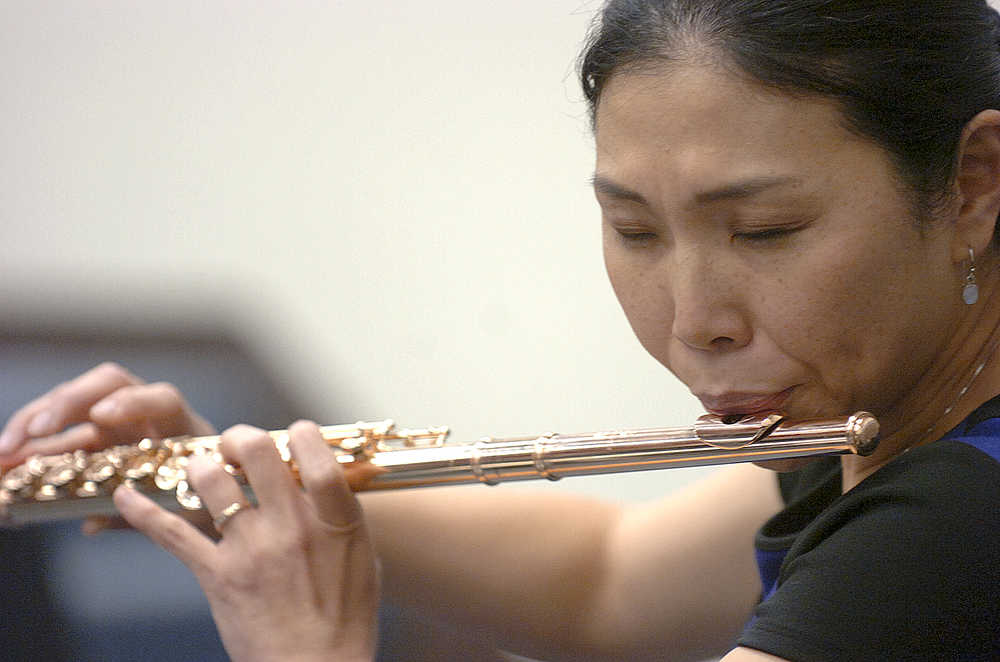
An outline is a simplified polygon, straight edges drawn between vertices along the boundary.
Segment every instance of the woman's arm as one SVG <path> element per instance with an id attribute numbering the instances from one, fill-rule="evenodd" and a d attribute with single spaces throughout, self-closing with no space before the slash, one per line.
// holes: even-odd
<path id="1" fill-rule="evenodd" d="M 753 555 L 753 533 L 781 505 L 773 472 L 747 465 L 723 469 L 705 480 L 653 504 L 620 507 L 569 494 L 477 487 L 366 494 L 362 497 L 382 564 L 385 592 L 398 603 L 428 609 L 446 619 L 491 631 L 502 648 L 548 659 L 665 659 L 698 659 L 728 651 L 761 593 Z"/>

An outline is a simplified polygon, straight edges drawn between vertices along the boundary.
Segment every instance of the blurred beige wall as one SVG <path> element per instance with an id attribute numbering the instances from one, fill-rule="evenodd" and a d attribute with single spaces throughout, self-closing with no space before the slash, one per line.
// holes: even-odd
<path id="1" fill-rule="evenodd" d="M 201 325 L 222 317 L 322 421 L 330 409 L 356 411 L 358 418 L 392 417 L 406 425 L 451 423 L 456 437 L 690 423 L 701 409 L 636 343 L 606 282 L 600 255 L 598 213 L 587 184 L 594 159 L 584 106 L 574 78 L 574 60 L 597 2 L 582 0 L 507 0 L 503 2 L 362 0 L 331 2 L 193 2 L 6 0 L 0 4 L 0 314 L 13 323 L 163 326 Z M 686 471 L 560 483 L 629 498 L 662 492 Z"/>
<path id="2" fill-rule="evenodd" d="M 365 0 L 333 2 L 173 2 L 8 0 L 0 3 L 0 315 L 10 324 L 162 327 L 227 323 L 321 421 L 332 409 L 356 411 L 358 418 L 392 417 L 407 425 L 451 423 L 457 440 L 495 434 L 687 423 L 700 412 L 696 402 L 635 341 L 605 280 L 600 256 L 598 212 L 586 183 L 594 160 L 584 105 L 574 79 L 574 60 L 597 2 L 585 0 L 507 0 L 501 2 Z M 613 495 L 656 494 L 686 471 L 574 482 Z"/>

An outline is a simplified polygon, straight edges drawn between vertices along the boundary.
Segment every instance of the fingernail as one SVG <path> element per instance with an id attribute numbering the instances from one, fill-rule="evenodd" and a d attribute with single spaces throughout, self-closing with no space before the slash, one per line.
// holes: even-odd
<path id="1" fill-rule="evenodd" d="M 113 498 L 116 506 L 135 503 L 140 495 L 131 485 L 125 484 L 121 484 L 113 491 Z"/>
<path id="2" fill-rule="evenodd" d="M 91 416 L 99 418 L 108 418 L 114 416 L 118 409 L 118 403 L 113 400 L 102 400 L 92 407 L 90 412 Z"/>
<path id="3" fill-rule="evenodd" d="M 32 419 L 27 427 L 27 431 L 30 436 L 36 437 L 48 435 L 54 432 L 53 426 L 54 420 L 52 413 L 49 411 L 43 411 L 32 418 Z"/>
<path id="4" fill-rule="evenodd" d="M 0 436 L 0 455 L 4 455 L 13 451 L 14 441 L 13 436 L 10 432 L 4 431 Z"/>

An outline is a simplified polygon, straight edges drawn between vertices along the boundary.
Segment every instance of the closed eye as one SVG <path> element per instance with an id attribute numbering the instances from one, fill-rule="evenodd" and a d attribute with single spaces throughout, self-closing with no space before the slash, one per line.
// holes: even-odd
<path id="1" fill-rule="evenodd" d="M 793 234 L 800 231 L 806 227 L 805 225 L 799 225 L 797 226 L 784 226 L 734 232 L 732 235 L 733 240 L 738 240 L 748 242 L 770 242 L 789 237 Z"/>
<path id="2" fill-rule="evenodd" d="M 623 242 L 631 244 L 644 244 L 655 240 L 657 236 L 654 232 L 616 228 L 615 232 Z"/>

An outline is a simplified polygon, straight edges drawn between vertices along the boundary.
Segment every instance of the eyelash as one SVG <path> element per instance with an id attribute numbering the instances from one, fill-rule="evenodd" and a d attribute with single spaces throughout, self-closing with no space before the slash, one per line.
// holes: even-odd
<path id="1" fill-rule="evenodd" d="M 655 240 L 656 236 L 653 232 L 631 231 L 627 231 L 619 229 L 616 231 L 619 237 L 623 242 L 631 244 L 643 244 Z"/>
<path id="2" fill-rule="evenodd" d="M 762 242 L 775 241 L 779 239 L 785 238 L 803 229 L 802 225 L 792 227 L 783 227 L 767 228 L 750 231 L 734 232 L 731 237 L 735 240 L 741 240 L 751 242 Z"/>
<path id="3" fill-rule="evenodd" d="M 765 228 L 757 230 L 733 232 L 731 238 L 735 241 L 743 241 L 753 243 L 761 243 L 774 242 L 787 237 L 805 228 L 803 226 L 794 226 L 790 227 L 783 227 Z M 637 231 L 631 231 L 623 229 L 615 229 L 622 242 L 629 244 L 645 244 L 656 239 L 657 235 L 653 232 Z"/>

